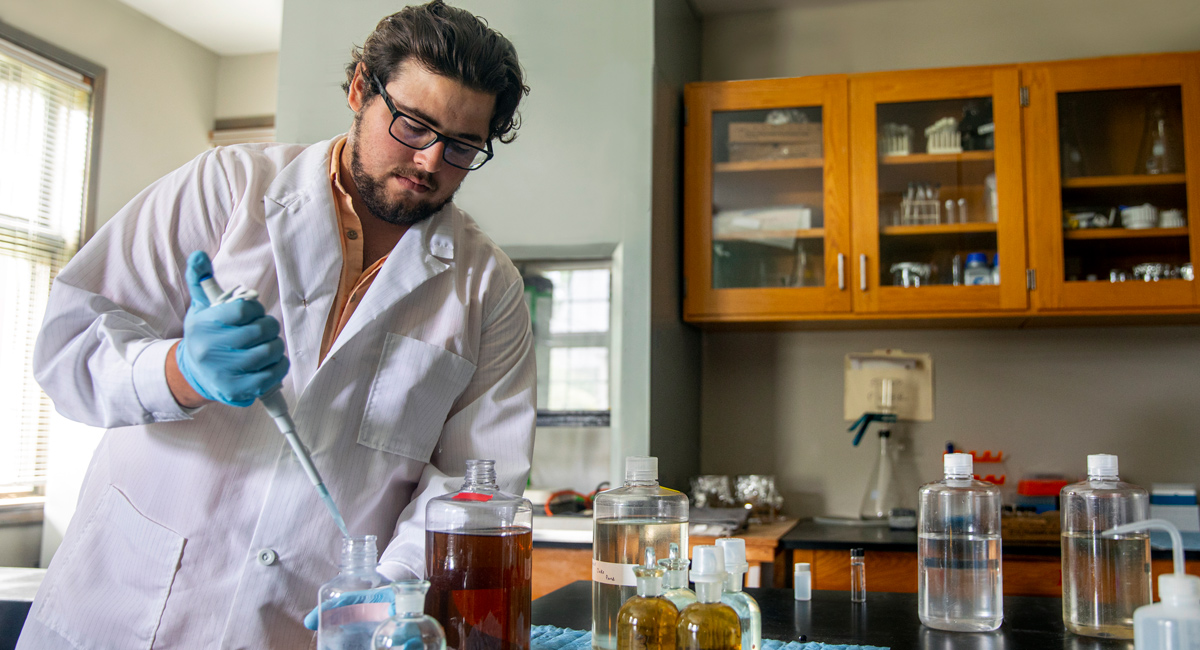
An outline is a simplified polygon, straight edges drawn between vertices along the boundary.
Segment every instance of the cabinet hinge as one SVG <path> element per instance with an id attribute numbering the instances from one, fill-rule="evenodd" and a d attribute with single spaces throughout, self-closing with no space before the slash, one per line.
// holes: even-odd
<path id="1" fill-rule="evenodd" d="M 1029 86 L 1021 86 L 1019 89 L 1019 100 L 1020 106 L 1024 107 L 1028 107 L 1030 104 Z"/>
<path id="2" fill-rule="evenodd" d="M 1032 269 L 1027 269 L 1027 288 L 1030 292 L 1037 288 L 1036 277 L 1036 270 Z"/>

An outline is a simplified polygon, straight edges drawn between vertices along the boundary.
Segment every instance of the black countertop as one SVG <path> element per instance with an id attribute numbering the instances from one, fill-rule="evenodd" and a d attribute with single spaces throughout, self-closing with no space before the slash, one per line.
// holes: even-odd
<path id="1" fill-rule="evenodd" d="M 915 531 L 892 530 L 885 526 L 858 526 L 817 523 L 811 520 L 805 520 L 800 522 L 779 540 L 781 547 L 786 549 L 833 550 L 847 550 L 851 548 L 862 548 L 867 551 L 895 551 L 916 553 L 917 547 L 917 535 Z M 1002 541 L 1003 555 L 1040 556 L 1059 556 L 1061 552 L 1058 544 L 1039 544 Z M 1151 556 L 1156 559 L 1171 559 L 1171 551 L 1154 549 Z M 1200 560 L 1200 551 L 1185 551 L 1187 560 Z"/>
<path id="2" fill-rule="evenodd" d="M 814 591 L 812 601 L 795 601 L 792 590 L 772 589 L 747 589 L 762 608 L 764 638 L 798 641 L 803 634 L 807 640 L 835 644 L 867 644 L 900 650 L 917 649 L 940 650 L 1039 650 L 1049 648 L 1069 650 L 1133 650 L 1133 642 L 1078 637 L 1066 631 L 1061 622 L 1061 600 L 1056 598 L 1005 596 L 1004 601 L 1005 621 L 999 630 L 989 633 L 953 633 L 930 629 L 921 625 L 918 618 L 916 594 L 868 593 L 866 603 L 850 603 L 848 591 Z M 578 581 L 533 601 L 532 622 L 536 625 L 548 625 L 585 630 L 590 628 L 590 581 Z"/>

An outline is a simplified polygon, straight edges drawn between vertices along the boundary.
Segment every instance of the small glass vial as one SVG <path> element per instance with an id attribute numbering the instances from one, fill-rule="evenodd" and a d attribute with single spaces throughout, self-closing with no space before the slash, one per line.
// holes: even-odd
<path id="1" fill-rule="evenodd" d="M 671 601 L 663 597 L 662 581 L 665 571 L 656 564 L 653 546 L 645 549 L 645 564 L 634 568 L 637 584 L 637 594 L 622 605 L 617 616 L 617 650 L 676 650 L 676 627 L 680 612 Z"/>
<path id="2" fill-rule="evenodd" d="M 666 587 L 663 596 L 672 602 L 681 611 L 690 604 L 697 602 L 696 593 L 687 588 L 689 562 L 681 553 L 679 545 L 673 541 L 669 546 L 669 558 L 658 560 L 658 565 L 664 569 L 665 573 L 664 582 Z"/>
<path id="3" fill-rule="evenodd" d="M 1118 457 L 1110 454 L 1094 454 L 1087 457 L 1087 480 L 1064 487 L 1061 492 L 1062 598 L 1064 626 L 1073 633 L 1087 636 L 1132 639 L 1135 609 L 1152 603 L 1149 532 L 1141 530 L 1110 537 L 1101 537 L 1102 531 L 1149 518 L 1149 495 L 1145 489 L 1121 481 L 1118 476 Z"/>
<path id="4" fill-rule="evenodd" d="M 695 546 L 693 550 L 691 581 L 695 583 L 698 602 L 688 606 L 681 612 L 676 630 L 676 650 L 741 650 L 741 625 L 737 613 L 729 606 L 721 602 L 722 584 L 725 578 L 725 570 L 722 551 L 714 546 Z"/>
<path id="5" fill-rule="evenodd" d="M 433 617 L 424 614 L 425 596 L 430 586 L 428 582 L 423 580 L 404 580 L 396 582 L 391 585 L 394 595 L 395 615 L 376 628 L 371 647 L 375 650 L 385 650 L 395 648 L 406 650 L 446 650 L 446 640 L 443 628 Z"/>
<path id="6" fill-rule="evenodd" d="M 373 634 L 378 626 L 389 617 L 390 604 L 386 602 L 370 603 L 354 603 L 324 609 L 325 603 L 336 603 L 338 598 L 349 592 L 371 590 L 388 584 L 390 580 L 377 572 L 376 536 L 372 535 L 345 537 L 343 542 L 338 576 L 320 587 L 317 602 L 323 607 L 318 619 L 317 650 L 343 650 L 369 648 Z"/>
<path id="7" fill-rule="evenodd" d="M 532 554 L 532 506 L 527 499 L 500 491 L 496 481 L 495 462 L 491 460 L 467 460 L 463 486 L 459 491 L 431 499 L 426 508 L 426 576 L 430 583 L 426 609 L 444 628 L 448 646 L 457 650 L 529 650 L 531 634 Z"/>
<path id="8" fill-rule="evenodd" d="M 795 563 L 794 568 L 794 586 L 795 600 L 800 601 L 807 601 L 811 600 L 812 594 L 811 568 L 809 563 Z"/>
<path id="9" fill-rule="evenodd" d="M 855 548 L 851 550 L 851 558 L 850 562 L 851 570 L 851 581 L 850 598 L 852 602 L 865 602 L 866 596 L 864 550 L 861 548 Z"/>
<path id="10" fill-rule="evenodd" d="M 760 650 L 762 643 L 762 619 L 761 610 L 755 599 L 743 591 L 744 576 L 749 568 L 746 559 L 745 540 L 738 538 L 723 538 L 716 541 L 717 547 L 722 550 L 726 573 L 721 601 L 733 608 L 738 615 L 741 626 L 742 650 Z"/>

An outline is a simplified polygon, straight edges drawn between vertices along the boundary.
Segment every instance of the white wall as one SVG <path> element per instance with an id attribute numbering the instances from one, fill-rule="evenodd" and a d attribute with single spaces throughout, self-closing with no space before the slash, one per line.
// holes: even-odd
<path id="1" fill-rule="evenodd" d="M 1194 388 L 1200 363 L 1200 327 L 1189 326 L 1004 330 L 705 333 L 703 362 L 702 469 L 714 473 L 777 473 L 790 513 L 856 515 L 876 448 L 873 434 L 864 447 L 853 448 L 842 415 L 843 355 L 889 347 L 933 354 L 935 374 L 934 422 L 903 426 L 911 438 L 914 480 L 930 480 L 940 475 L 940 452 L 947 439 L 966 449 L 1003 449 L 1012 459 L 1002 467 L 979 467 L 985 473 L 1004 471 L 1011 483 L 1025 473 L 1048 471 L 1080 474 L 1086 453 L 1119 453 L 1124 476 L 1141 483 L 1178 481 L 1200 483 L 1198 420 L 1200 411 Z M 1200 49 L 1200 3 L 1193 0 L 971 0 L 852 0 L 843 2 L 810 1 L 793 9 L 707 18 L 703 25 L 703 77 L 715 80 L 1061 59 L 1128 53 Z"/>
<path id="2" fill-rule="evenodd" d="M 520 108 L 524 123 L 514 144 L 498 145 L 496 158 L 468 177 L 456 199 L 502 247 L 604 244 L 615 244 L 613 312 L 619 319 L 613 335 L 613 472 L 618 475 L 625 455 L 649 452 L 650 247 L 653 26 L 653 5 L 646 0 L 607 0 L 603 2 L 562 2 L 558 0 L 466 0 L 454 4 L 479 14 L 514 43 L 532 91 Z M 395 3 L 378 0 L 336 4 L 318 0 L 289 0 L 284 9 L 276 135 L 280 140 L 313 142 L 348 130 L 352 117 L 340 88 L 351 45 L 361 43 L 381 18 L 399 9 Z"/>
<path id="3" fill-rule="evenodd" d="M 213 126 L 218 61 L 217 55 L 115 0 L 0 0 L 0 19 L 14 27 L 105 68 L 107 74 L 99 149 L 101 158 L 93 179 L 98 183 L 96 221 L 99 226 L 147 185 L 208 148 L 208 132 Z M 73 514 L 82 477 L 102 431 L 55 418 L 53 425 L 45 518 L 41 538 L 41 566 L 48 564 Z M 36 543 L 31 552 L 37 557 Z"/>
<path id="4" fill-rule="evenodd" d="M 215 119 L 269 116 L 275 115 L 278 87 L 278 51 L 258 54 L 219 57 L 218 61 L 215 112 Z"/>

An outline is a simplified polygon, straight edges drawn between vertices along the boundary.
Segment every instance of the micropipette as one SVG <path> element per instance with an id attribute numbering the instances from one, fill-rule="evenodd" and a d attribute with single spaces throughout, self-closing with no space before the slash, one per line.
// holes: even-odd
<path id="1" fill-rule="evenodd" d="M 333 517 L 339 529 L 345 537 L 349 537 L 348 529 L 340 512 L 315 467 L 307 450 L 297 436 L 295 425 L 290 415 L 287 403 L 281 392 L 282 387 L 278 386 L 260 397 L 260 401 L 288 442 L 301 466 L 318 492 L 323 502 Z M 256 291 L 239 287 L 224 293 L 211 274 L 200 279 L 200 284 L 212 306 L 238 299 L 255 299 L 258 295 Z"/>

